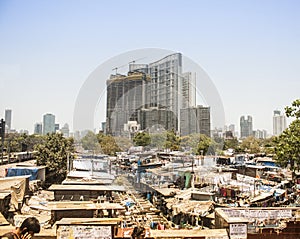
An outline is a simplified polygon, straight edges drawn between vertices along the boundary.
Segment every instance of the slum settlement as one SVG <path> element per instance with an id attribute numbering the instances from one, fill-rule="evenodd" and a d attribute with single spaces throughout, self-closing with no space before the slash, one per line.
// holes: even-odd
<path id="1" fill-rule="evenodd" d="M 300 237 L 300 175 L 278 167 L 272 158 L 264 155 L 233 155 L 229 157 L 213 156 L 209 157 L 189 156 L 179 152 L 156 152 L 140 150 L 131 153 L 119 152 L 116 158 L 105 155 L 94 155 L 80 154 L 69 164 L 67 178 L 60 184 L 47 185 L 47 168 L 34 165 L 36 161 L 2 165 L 0 182 L 1 235 L 17 227 L 27 216 L 36 216 L 40 222 L 42 229 L 34 238 L 106 238 L 198 238 L 209 239 L 246 238 L 282 238 L 287 239 Z"/>

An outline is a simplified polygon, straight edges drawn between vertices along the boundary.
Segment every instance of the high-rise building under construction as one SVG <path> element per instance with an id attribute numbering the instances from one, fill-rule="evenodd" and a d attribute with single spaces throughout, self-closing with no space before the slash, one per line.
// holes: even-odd
<path id="1" fill-rule="evenodd" d="M 140 129 L 145 130 L 155 125 L 157 125 L 168 130 L 173 129 L 179 132 L 180 116 L 180 109 L 195 106 L 196 100 L 195 75 L 189 72 L 182 74 L 182 57 L 181 53 L 174 53 L 154 62 L 147 64 L 129 64 L 129 75 L 112 75 L 107 81 L 107 108 L 106 133 L 113 135 L 121 135 L 125 124 L 129 121 L 136 121 L 141 125 Z"/>
<path id="2" fill-rule="evenodd" d="M 129 72 L 128 75 L 111 75 L 110 79 L 107 82 L 107 97 L 106 120 L 106 133 L 115 136 L 119 136 L 123 134 L 124 129 L 124 125 L 129 121 L 137 121 L 138 108 L 139 109 L 145 106 L 145 89 L 147 82 L 151 79 L 145 73 L 139 72 Z"/>

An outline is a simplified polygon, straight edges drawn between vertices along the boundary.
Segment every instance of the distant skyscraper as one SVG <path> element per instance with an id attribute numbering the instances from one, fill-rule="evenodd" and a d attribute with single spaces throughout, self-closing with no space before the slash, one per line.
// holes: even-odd
<path id="1" fill-rule="evenodd" d="M 267 131 L 265 130 L 256 130 L 255 133 L 255 138 L 262 139 L 266 139 L 267 137 Z"/>
<path id="2" fill-rule="evenodd" d="M 232 132 L 233 136 L 235 136 L 235 125 L 234 124 L 230 124 L 228 127 L 228 130 Z"/>
<path id="3" fill-rule="evenodd" d="M 196 107 L 192 107 L 181 109 L 180 114 L 181 112 L 180 119 L 180 126 L 181 132 L 180 132 L 182 136 L 188 135 L 193 133 L 197 133 L 204 134 L 210 137 L 210 107 L 198 106 Z"/>
<path id="4" fill-rule="evenodd" d="M 241 134 L 241 138 L 245 138 L 251 136 L 253 136 L 253 123 L 251 115 L 250 117 L 249 115 L 246 120 L 244 116 L 243 115 L 240 119 L 240 126 Z"/>
<path id="5" fill-rule="evenodd" d="M 101 129 L 104 134 L 106 134 L 106 122 L 101 122 Z"/>
<path id="6" fill-rule="evenodd" d="M 59 123 L 55 123 L 55 132 L 59 131 L 60 127 Z"/>
<path id="7" fill-rule="evenodd" d="M 34 126 L 34 134 L 41 135 L 42 135 L 43 131 L 42 130 L 42 123 L 36 123 Z"/>
<path id="8" fill-rule="evenodd" d="M 279 110 L 275 110 L 274 112 L 273 119 L 273 134 L 276 136 L 280 135 L 287 127 L 286 124 L 286 119 L 285 115 L 281 115 L 281 112 Z"/>
<path id="9" fill-rule="evenodd" d="M 5 112 L 5 122 L 7 130 L 11 130 L 12 113 L 12 110 L 10 109 L 6 109 Z"/>
<path id="10" fill-rule="evenodd" d="M 67 123 L 65 124 L 64 125 L 60 130 L 60 131 L 63 135 L 65 137 L 69 137 L 69 132 L 70 134 L 69 130 L 69 126 Z"/>
<path id="11" fill-rule="evenodd" d="M 48 113 L 43 116 L 43 135 L 46 135 L 48 133 L 54 133 L 55 131 L 55 116 L 52 114 Z"/>

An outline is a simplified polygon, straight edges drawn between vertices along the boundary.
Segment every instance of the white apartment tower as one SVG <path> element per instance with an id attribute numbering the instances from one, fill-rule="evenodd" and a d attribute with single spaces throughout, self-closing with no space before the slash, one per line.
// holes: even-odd
<path id="1" fill-rule="evenodd" d="M 6 130 L 10 131 L 11 130 L 12 114 L 12 110 L 10 109 L 6 109 L 5 112 L 5 120 Z"/>
<path id="2" fill-rule="evenodd" d="M 286 128 L 286 118 L 284 114 L 283 116 L 279 110 L 274 110 L 273 121 L 273 135 L 277 136 L 281 134 Z"/>
<path id="3" fill-rule="evenodd" d="M 69 126 L 66 122 L 64 125 L 60 130 L 60 131 L 63 135 L 65 137 L 69 137 L 70 133 Z"/>

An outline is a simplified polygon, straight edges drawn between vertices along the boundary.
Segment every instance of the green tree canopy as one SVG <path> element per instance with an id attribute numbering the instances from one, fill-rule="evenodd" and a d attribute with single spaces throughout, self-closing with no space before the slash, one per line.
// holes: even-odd
<path id="1" fill-rule="evenodd" d="M 199 142 L 200 136 L 200 134 L 193 133 L 195 134 L 192 134 L 184 136 L 181 137 L 181 146 L 186 149 L 190 149 L 192 150 L 196 149 Z M 194 152 L 196 152 L 195 150 Z"/>
<path id="2" fill-rule="evenodd" d="M 230 149 L 234 149 L 235 151 L 239 151 L 239 142 L 237 138 L 234 138 L 230 139 L 226 139 L 224 142 L 224 150 Z"/>
<path id="3" fill-rule="evenodd" d="M 284 167 L 289 165 L 293 171 L 300 169 L 300 149 L 299 145 L 300 139 L 300 100 L 298 99 L 292 102 L 292 106 L 288 106 L 284 109 L 287 117 L 295 117 L 295 119 L 289 126 L 282 134 L 275 138 L 275 158 L 278 164 Z"/>
<path id="4" fill-rule="evenodd" d="M 133 141 L 136 147 L 137 146 L 146 146 L 150 145 L 151 141 L 151 139 L 149 133 L 145 132 L 140 132 L 136 133 L 133 139 Z"/>
<path id="5" fill-rule="evenodd" d="M 208 152 L 211 147 L 211 154 L 215 150 L 216 142 L 214 141 L 209 137 L 203 134 L 200 134 L 199 137 L 198 146 L 197 144 L 196 153 L 198 155 L 206 155 Z"/>
<path id="6" fill-rule="evenodd" d="M 242 152 L 250 153 L 252 154 L 256 153 L 260 153 L 260 144 L 259 139 L 258 139 L 253 136 L 248 136 L 250 137 L 245 138 L 240 145 L 240 148 Z"/>
<path id="7" fill-rule="evenodd" d="M 276 138 L 274 135 L 273 137 L 267 138 L 266 139 L 262 139 L 260 144 L 262 148 L 263 152 L 264 153 L 268 155 L 269 154 L 273 155 L 275 151 L 274 152 L 275 144 L 275 138 Z"/>
<path id="8" fill-rule="evenodd" d="M 35 146 L 35 150 L 37 150 L 37 165 L 42 165 L 47 166 L 48 172 L 51 179 L 50 183 L 61 183 L 65 179 L 67 171 L 67 158 L 71 159 L 74 157 L 73 154 L 75 151 L 73 138 L 63 138 L 62 134 L 52 133 L 47 135 L 43 137 L 43 142 Z"/>
<path id="9" fill-rule="evenodd" d="M 114 137 L 114 139 L 117 145 L 118 145 L 119 151 L 121 150 L 122 151 L 128 151 L 130 148 L 131 146 L 132 148 L 133 144 L 131 140 L 132 139 L 130 139 L 126 137 Z"/>
<path id="10" fill-rule="evenodd" d="M 287 117 L 295 117 L 296 119 L 300 119 L 300 99 L 297 99 L 292 102 L 292 106 L 289 106 L 285 107 L 285 112 Z"/>
<path id="11" fill-rule="evenodd" d="M 4 148 L 7 154 L 9 151 L 10 153 L 15 152 L 29 151 L 33 151 L 34 150 L 34 146 L 42 142 L 43 138 L 42 136 L 38 135 L 31 135 L 16 133 L 7 133 L 5 139 L 4 144 Z"/>
<path id="12" fill-rule="evenodd" d="M 87 133 L 81 140 L 82 147 L 86 150 L 94 151 L 99 152 L 100 150 L 100 145 L 96 134 L 91 131 L 88 131 Z"/>
<path id="13" fill-rule="evenodd" d="M 209 137 L 203 134 L 194 133 L 186 136 L 183 136 L 181 139 L 181 146 L 187 150 L 188 149 L 190 149 L 192 153 L 199 155 L 204 155 L 208 153 L 209 150 L 211 152 L 209 153 L 214 153 L 216 146 L 217 145 L 215 141 Z"/>
<path id="14" fill-rule="evenodd" d="M 164 146 L 166 149 L 170 149 L 172 151 L 176 151 L 180 149 L 180 137 L 176 135 L 175 131 L 173 128 L 171 131 L 167 131 L 166 136 L 166 140 Z"/>
<path id="15" fill-rule="evenodd" d="M 109 135 L 106 135 L 102 133 L 97 134 L 97 136 L 101 149 L 101 152 L 105 154 L 114 156 L 116 153 L 117 152 L 121 151 L 121 150 L 113 136 Z"/>

